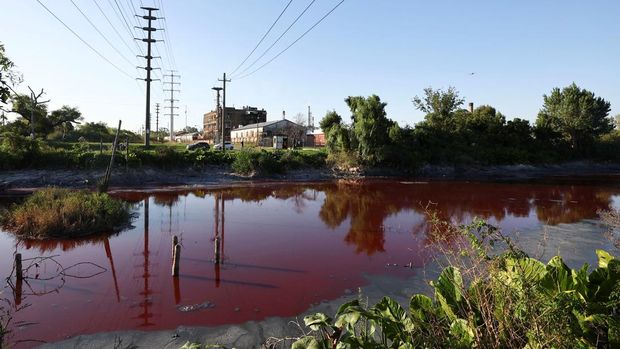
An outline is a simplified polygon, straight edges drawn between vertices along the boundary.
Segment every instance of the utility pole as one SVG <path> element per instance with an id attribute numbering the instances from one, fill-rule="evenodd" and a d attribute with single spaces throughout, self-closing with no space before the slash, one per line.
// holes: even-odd
<path id="1" fill-rule="evenodd" d="M 159 126 L 159 120 L 160 104 L 158 103 L 156 103 L 156 129 L 157 139 L 159 142 L 159 129 L 158 124 Z"/>
<path id="2" fill-rule="evenodd" d="M 186 130 L 188 126 L 187 117 L 187 105 L 185 105 L 185 126 Z"/>
<path id="3" fill-rule="evenodd" d="M 149 13 L 142 16 L 136 16 L 147 20 L 147 27 L 135 27 L 147 32 L 147 38 L 137 39 L 147 43 L 147 55 L 142 57 L 146 59 L 146 67 L 138 67 L 146 70 L 146 79 L 142 79 L 146 81 L 146 94 L 145 139 L 145 146 L 146 148 L 150 147 L 150 115 L 151 117 L 150 108 L 150 84 L 153 79 L 151 79 L 151 71 L 156 68 L 151 67 L 151 61 L 154 57 L 152 55 L 152 43 L 159 41 L 152 38 L 152 33 L 158 30 L 152 26 L 152 21 L 157 20 L 157 17 L 153 16 L 153 11 L 158 11 L 158 8 L 148 7 L 140 7 Z"/>
<path id="4" fill-rule="evenodd" d="M 215 90 L 217 95 L 216 100 L 216 126 L 215 131 L 213 135 L 213 140 L 214 144 L 217 143 L 218 138 L 219 140 L 219 135 L 218 135 L 220 127 L 221 118 L 220 101 L 220 92 L 222 89 L 222 87 L 212 87 L 212 90 Z"/>
<path id="5" fill-rule="evenodd" d="M 170 92 L 170 98 L 165 100 L 170 103 L 170 106 L 164 107 L 170 109 L 168 114 L 170 117 L 170 141 L 173 142 L 174 140 L 174 117 L 179 115 L 175 113 L 175 109 L 178 109 L 178 106 L 174 107 L 174 102 L 179 100 L 174 98 L 174 92 L 179 92 L 181 90 L 175 89 L 175 85 L 180 85 L 180 82 L 174 82 L 175 78 L 180 78 L 180 75 L 175 74 L 176 70 L 171 70 L 169 75 L 163 75 L 171 80 L 167 81 L 164 81 L 164 84 L 169 84 L 170 89 L 164 89 L 165 92 Z"/>
<path id="6" fill-rule="evenodd" d="M 218 81 L 222 81 L 223 85 L 222 90 L 223 88 L 222 107 L 222 132 L 221 139 L 222 151 L 225 151 L 225 131 L 226 109 L 226 82 L 231 82 L 231 80 L 230 79 L 226 80 L 226 73 L 223 73 L 223 79 L 218 79 Z"/>

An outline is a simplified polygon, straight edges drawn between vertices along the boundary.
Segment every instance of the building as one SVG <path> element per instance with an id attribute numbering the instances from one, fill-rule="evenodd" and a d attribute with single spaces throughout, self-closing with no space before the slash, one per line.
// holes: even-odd
<path id="1" fill-rule="evenodd" d="M 197 132 L 180 132 L 175 135 L 175 141 L 178 143 L 190 143 L 198 139 L 199 137 L 199 133 Z"/>
<path id="2" fill-rule="evenodd" d="M 236 128 L 231 131 L 231 142 L 237 144 L 254 145 L 269 147 L 273 146 L 273 136 L 282 136 L 286 138 L 286 144 L 292 146 L 296 144 L 303 145 L 306 128 L 289 120 L 284 119 L 250 124 Z"/>
<path id="3" fill-rule="evenodd" d="M 225 135 L 225 140 L 230 142 L 231 130 L 252 123 L 257 123 L 266 122 L 267 114 L 264 109 L 259 110 L 258 108 L 246 106 L 241 109 L 237 109 L 233 107 L 227 107 L 226 110 Z M 221 124 L 216 111 L 211 111 L 203 115 L 203 138 L 213 144 L 221 142 Z"/>
<path id="4" fill-rule="evenodd" d="M 325 136 L 324 132 L 320 129 L 315 129 L 317 130 L 311 131 L 309 130 L 306 134 L 306 141 L 305 146 L 312 147 L 318 147 L 325 146 L 326 144 Z"/>

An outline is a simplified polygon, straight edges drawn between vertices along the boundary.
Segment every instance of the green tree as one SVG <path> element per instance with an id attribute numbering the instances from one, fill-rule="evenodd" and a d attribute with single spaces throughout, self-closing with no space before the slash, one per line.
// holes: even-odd
<path id="1" fill-rule="evenodd" d="M 78 127 L 78 128 L 74 133 L 76 139 L 82 137 L 88 141 L 95 142 L 102 140 L 106 142 L 113 140 L 114 135 L 110 131 L 106 123 L 100 122 L 86 122 Z"/>
<path id="2" fill-rule="evenodd" d="M 75 107 L 70 107 L 65 105 L 61 108 L 57 110 L 52 111 L 49 117 L 49 121 L 53 128 L 57 128 L 61 131 L 62 135 L 62 139 L 64 139 L 67 133 L 74 130 L 74 124 L 79 124 L 83 118 L 81 112 Z"/>
<path id="3" fill-rule="evenodd" d="M 362 161 L 370 165 L 374 165 L 384 160 L 387 148 L 390 144 L 389 129 L 393 125 L 393 121 L 387 118 L 385 110 L 386 103 L 382 102 L 376 94 L 366 98 L 361 96 L 352 97 L 348 97 L 345 101 L 351 110 L 353 123 L 352 126 L 353 133 L 357 142 L 357 151 L 359 156 Z"/>
<path id="4" fill-rule="evenodd" d="M 12 111 L 19 115 L 18 119 L 22 120 L 32 129 L 34 124 L 34 133 L 41 135 L 47 135 L 53 130 L 53 126 L 48 118 L 48 112 L 46 103 L 41 103 L 32 100 L 30 96 L 23 94 L 12 95 Z"/>
<path id="5" fill-rule="evenodd" d="M 574 83 L 562 89 L 554 88 L 549 95 L 544 95 L 544 104 L 535 122 L 538 127 L 546 128 L 558 134 L 571 145 L 572 149 L 586 150 L 597 136 L 610 132 L 613 128 L 613 119 L 609 117 L 610 103 L 586 89 L 582 89 Z"/>
<path id="6" fill-rule="evenodd" d="M 13 88 L 17 83 L 21 82 L 21 77 L 18 73 L 13 70 L 14 64 L 6 55 L 4 45 L 0 43 L 0 103 L 6 104 L 9 99 L 11 95 L 14 91 Z"/>
<path id="7" fill-rule="evenodd" d="M 335 111 L 329 111 L 323 118 L 320 122 L 319 125 L 321 129 L 325 132 L 325 134 L 329 133 L 329 131 L 333 126 L 342 124 L 342 119 L 340 115 Z"/>
<path id="8" fill-rule="evenodd" d="M 454 126 L 454 112 L 458 110 L 460 106 L 464 103 L 464 99 L 460 98 L 458 92 L 454 87 L 450 87 L 445 91 L 441 89 L 434 89 L 430 87 L 424 89 L 424 97 L 415 96 L 412 101 L 415 107 L 426 114 L 425 119 L 429 127 L 432 127 L 450 129 Z"/>

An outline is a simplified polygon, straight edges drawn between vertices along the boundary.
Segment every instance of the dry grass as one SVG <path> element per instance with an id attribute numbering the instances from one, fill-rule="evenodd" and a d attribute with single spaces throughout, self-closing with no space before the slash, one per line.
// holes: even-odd
<path id="1" fill-rule="evenodd" d="M 97 193 L 86 191 L 73 191 L 65 189 L 50 188 L 35 192 L 22 203 L 13 206 L 2 214 L 0 221 L 4 229 L 23 237 L 39 239 L 52 238 L 76 238 L 99 233 L 114 232 L 130 223 L 131 215 L 128 204 L 112 198 L 104 193 Z"/>

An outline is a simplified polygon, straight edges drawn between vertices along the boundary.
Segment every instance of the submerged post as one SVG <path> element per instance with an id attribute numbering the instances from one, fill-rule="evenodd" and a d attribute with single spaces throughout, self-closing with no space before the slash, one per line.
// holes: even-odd
<path id="1" fill-rule="evenodd" d="M 174 260 L 175 252 L 175 248 L 178 244 L 178 237 L 175 235 L 172 240 L 172 257 Z"/>
<path id="2" fill-rule="evenodd" d="M 21 280 L 23 279 L 22 260 L 22 256 L 20 253 L 16 253 L 18 254 L 15 254 L 15 266 L 16 276 L 16 280 Z"/>
<path id="3" fill-rule="evenodd" d="M 181 246 L 177 244 L 174 248 L 174 255 L 172 269 L 172 276 L 174 277 L 178 277 L 179 273 L 179 266 L 180 258 Z"/>
<path id="4" fill-rule="evenodd" d="M 218 235 L 215 239 L 215 248 L 214 246 L 215 252 L 214 250 L 215 259 L 214 263 L 216 264 L 220 264 L 220 258 L 221 260 L 220 253 L 220 238 Z"/>

